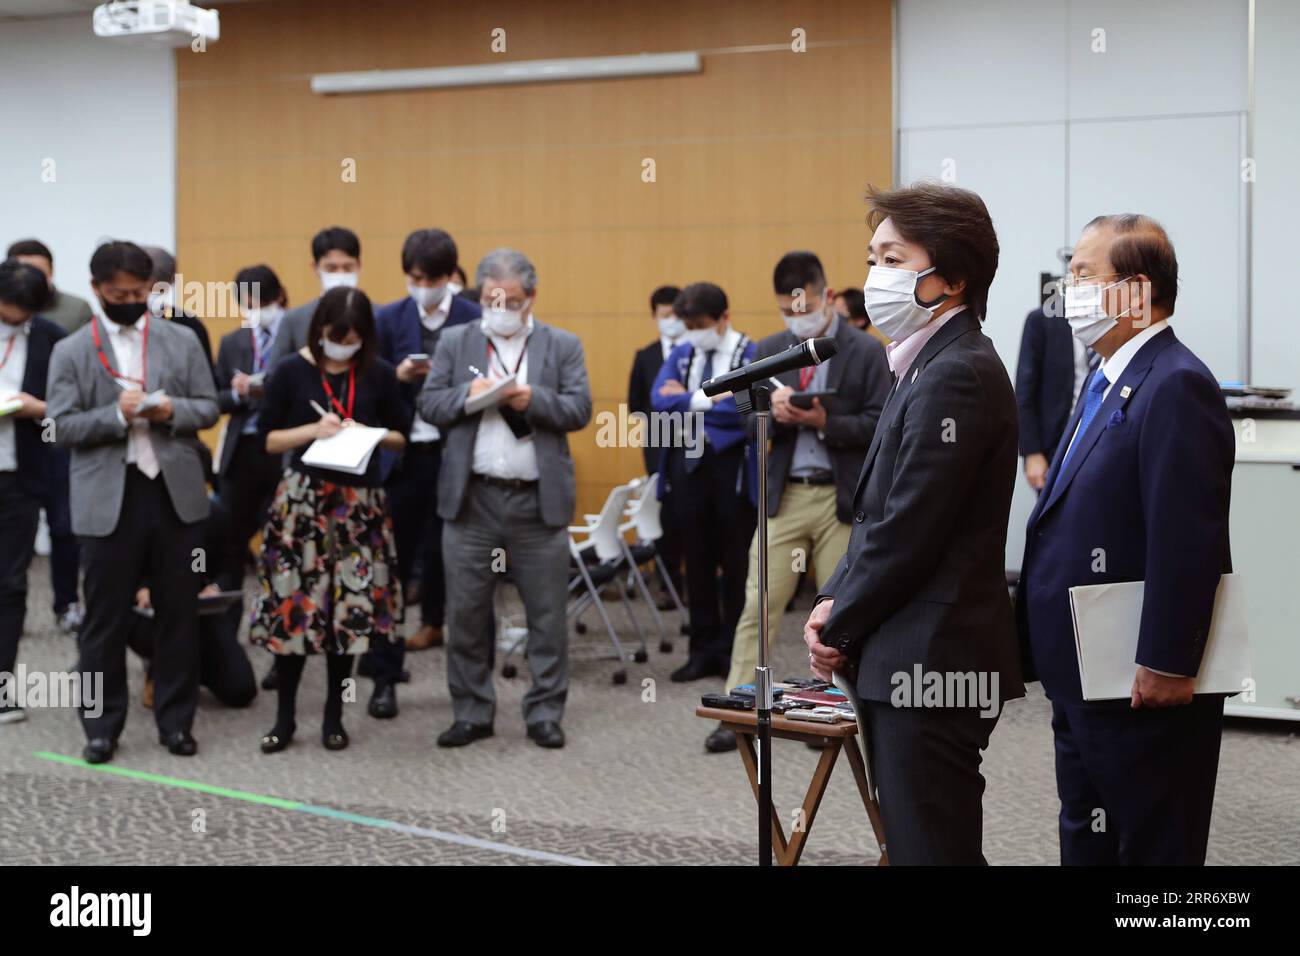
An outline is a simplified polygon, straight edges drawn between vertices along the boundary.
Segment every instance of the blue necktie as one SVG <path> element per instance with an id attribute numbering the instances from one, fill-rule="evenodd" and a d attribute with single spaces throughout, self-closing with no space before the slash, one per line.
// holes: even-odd
<path id="1" fill-rule="evenodd" d="M 255 371 L 262 372 L 266 370 L 271 342 L 271 330 L 265 326 L 259 326 L 258 333 L 258 350 L 260 361 L 259 366 Z"/>
<path id="2" fill-rule="evenodd" d="M 1064 457 L 1061 464 L 1060 472 L 1064 473 L 1071 456 L 1100 408 L 1103 401 L 1105 391 L 1109 383 L 1102 369 L 1098 367 L 1087 385 L 1083 412 L 1078 428 Z"/>
<path id="3" fill-rule="evenodd" d="M 713 371 L 713 363 L 715 351 L 711 350 L 705 353 L 705 359 L 700 380 L 701 384 L 708 381 L 712 377 Z M 689 456 L 684 459 L 684 466 L 687 474 L 693 473 L 699 466 L 702 456 L 690 457 Z"/>

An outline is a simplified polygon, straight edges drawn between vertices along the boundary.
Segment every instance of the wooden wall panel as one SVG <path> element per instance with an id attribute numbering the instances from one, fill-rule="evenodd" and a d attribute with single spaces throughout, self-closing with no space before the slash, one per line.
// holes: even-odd
<path id="1" fill-rule="evenodd" d="M 536 315 L 583 337 L 597 411 L 615 411 L 624 400 L 632 354 L 656 335 L 647 310 L 648 293 L 658 284 L 713 280 L 728 292 L 736 325 L 757 338 L 781 327 L 769 291 L 771 269 L 782 252 L 799 247 L 818 251 L 835 286 L 861 285 L 865 272 L 864 187 L 892 180 L 889 0 L 665 0 L 651 4 L 621 0 L 511 0 L 470 6 L 422 0 L 277 0 L 221 6 L 222 39 L 202 54 L 178 51 L 178 260 L 186 279 L 229 281 L 241 266 L 268 261 L 300 303 L 318 292 L 310 267 L 309 238 L 317 229 L 337 222 L 357 230 L 363 245 L 362 287 L 379 303 L 403 295 L 399 247 L 410 229 L 438 225 L 456 236 L 467 272 L 495 245 L 514 245 L 533 258 L 541 275 Z M 702 51 L 702 73 L 671 77 L 324 97 L 309 92 L 311 73 L 676 50 Z M 572 438 L 580 479 L 580 511 L 595 511 L 611 484 L 640 473 L 639 450 L 597 448 L 594 425 Z M 235 326 L 234 318 L 209 317 L 214 340 Z M 791 52 L 791 30 L 806 30 L 808 52 Z M 492 30 L 506 29 L 507 52 L 491 52 Z M 644 158 L 656 160 L 656 182 L 641 181 Z M 356 161 L 356 182 L 342 181 L 343 160 Z"/>

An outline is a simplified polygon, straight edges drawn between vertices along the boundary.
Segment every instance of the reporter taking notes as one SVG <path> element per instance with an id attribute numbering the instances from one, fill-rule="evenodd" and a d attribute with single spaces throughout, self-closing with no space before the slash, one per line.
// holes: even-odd
<path id="1" fill-rule="evenodd" d="M 1099 216 L 1085 227 L 1075 247 L 1064 289 L 1066 318 L 1075 336 L 1103 357 L 1087 383 L 1053 457 L 1042 493 L 1029 519 L 1017 603 L 1017 623 L 1034 671 L 1052 702 L 1060 815 L 1061 861 L 1066 864 L 1202 864 L 1205 858 L 1223 724 L 1223 695 L 1193 695 L 1221 575 L 1230 572 L 1229 504 L 1235 440 L 1228 412 L 1212 373 L 1176 336 L 1169 322 L 1177 295 L 1178 266 L 1172 242 L 1159 224 L 1144 215 Z M 1071 586 L 1145 581 L 1131 700 L 1085 702 L 1082 697 L 1069 598 Z"/>
<path id="2" fill-rule="evenodd" d="M 871 237 L 865 299 L 871 322 L 891 340 L 887 357 L 895 378 L 853 494 L 853 520 L 846 554 L 823 587 L 803 632 L 813 672 L 826 680 L 834 670 L 846 673 L 863 700 L 890 862 L 904 864 L 983 864 L 981 751 L 987 744 L 1003 701 L 1023 695 L 1012 611 L 1003 569 L 1007 522 L 1017 467 L 1017 408 L 1006 370 L 981 326 L 999 255 L 998 241 L 984 202 L 972 192 L 943 184 L 921 183 L 893 190 L 869 190 Z"/>

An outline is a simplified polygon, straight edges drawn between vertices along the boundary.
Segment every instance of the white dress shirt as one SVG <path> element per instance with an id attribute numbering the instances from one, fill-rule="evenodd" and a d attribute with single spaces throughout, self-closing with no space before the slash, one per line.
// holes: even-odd
<path id="1" fill-rule="evenodd" d="M 30 329 L 30 321 L 18 326 L 0 325 L 0 371 L 0 401 L 10 399 L 22 391 L 27 355 L 27 340 Z M 14 419 L 12 414 L 0 417 L 0 472 L 12 472 L 18 469 Z"/>
<path id="2" fill-rule="evenodd" d="M 430 332 L 436 331 L 446 324 L 454 296 L 449 290 L 432 312 L 428 313 L 416 302 L 421 325 Z M 436 426 L 426 421 L 417 413 L 413 419 L 409 440 L 412 444 L 433 442 L 440 438 L 440 433 Z"/>
<path id="3" fill-rule="evenodd" d="M 534 442 L 531 438 L 521 440 L 515 437 L 495 406 L 483 411 L 476 437 L 472 468 L 473 473 L 499 478 L 531 481 L 539 479 Z M 526 344 L 533 331 L 533 317 L 530 313 L 523 328 L 513 336 L 505 338 L 488 331 L 485 320 L 480 321 L 481 327 L 495 351 L 495 357 L 489 354 L 489 368 L 482 371 L 496 378 L 503 378 L 502 365 L 507 375 L 519 363 L 515 377 L 517 385 L 527 384 L 528 364 Z"/>
<path id="4" fill-rule="evenodd" d="M 100 320 L 102 329 L 106 329 L 115 360 L 114 368 L 120 375 L 118 382 L 125 389 L 147 389 L 141 383 L 145 378 L 144 355 L 144 335 L 149 319 L 147 314 L 132 324 L 124 326 L 106 319 Z M 134 464 L 147 478 L 154 479 L 161 472 L 150 435 L 150 423 L 141 417 L 134 418 L 128 423 L 123 416 L 119 405 L 117 412 L 119 420 L 128 428 L 126 460 L 127 465 Z"/>
<path id="5" fill-rule="evenodd" d="M 666 361 L 671 351 L 682 341 L 680 337 L 676 339 L 671 339 L 665 336 L 660 336 L 660 340 L 662 353 L 662 359 Z"/>
<path id="6" fill-rule="evenodd" d="M 895 385 L 901 382 L 916 358 L 931 338 L 953 317 L 966 309 L 965 304 L 961 304 L 945 313 L 905 339 L 890 342 L 886 347 L 888 363 L 895 376 Z"/>

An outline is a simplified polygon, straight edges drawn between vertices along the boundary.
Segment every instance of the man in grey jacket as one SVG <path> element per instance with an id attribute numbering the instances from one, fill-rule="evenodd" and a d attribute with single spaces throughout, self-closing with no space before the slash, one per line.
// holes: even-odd
<path id="1" fill-rule="evenodd" d="M 188 757 L 198 750 L 191 733 L 198 688 L 197 597 L 205 561 L 201 523 L 209 514 L 200 430 L 214 425 L 219 415 L 209 362 L 193 330 L 153 318 L 146 312 L 152 262 L 145 251 L 131 242 L 111 241 L 97 248 L 89 265 L 101 315 L 58 343 L 51 356 L 47 410 L 57 443 L 71 450 L 71 526 L 81 541 L 87 613 L 79 636 L 79 670 L 85 675 L 103 674 L 102 701 L 83 701 L 82 724 L 89 741 L 83 754 L 89 763 L 111 760 L 127 715 L 128 697 L 125 669 L 126 643 L 137 584 L 147 577 L 151 584 L 157 644 L 153 667 L 156 718 L 162 743 L 174 754 Z"/>
<path id="2" fill-rule="evenodd" d="M 538 322 L 531 313 L 537 297 L 537 274 L 529 259 L 512 249 L 489 252 L 476 269 L 484 312 L 481 321 L 446 329 L 438 342 L 431 370 L 416 403 L 420 415 L 444 434 L 437 512 L 444 519 L 443 546 L 447 577 L 448 677 L 455 723 L 437 739 L 440 746 L 462 746 L 493 734 L 495 695 L 492 680 L 493 592 L 507 561 L 525 605 L 528 628 L 527 657 L 534 681 L 522 704 L 529 737 L 542 747 L 563 747 L 561 723 L 568 682 L 566 605 L 569 557 L 567 529 L 576 503 L 576 479 L 566 435 L 587 425 L 593 406 L 582 347 L 576 335 Z M 499 393 L 500 404 L 467 414 L 466 403 L 512 375 L 516 383 Z"/>

